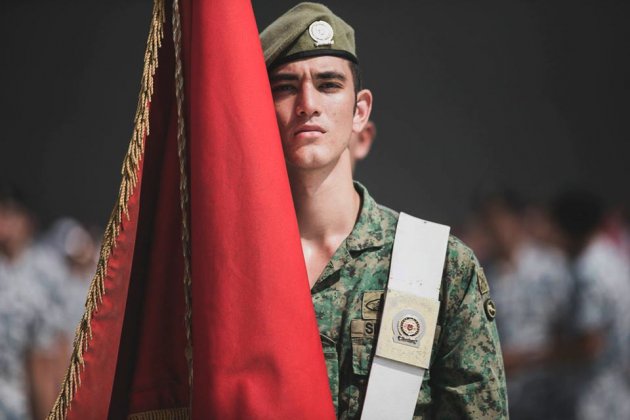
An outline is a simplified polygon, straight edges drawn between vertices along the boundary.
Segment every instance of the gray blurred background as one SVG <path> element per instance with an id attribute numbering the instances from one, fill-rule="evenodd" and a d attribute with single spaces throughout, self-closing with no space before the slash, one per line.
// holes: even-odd
<path id="1" fill-rule="evenodd" d="M 628 189 L 630 90 L 630 2 L 436 1 L 344 1 L 329 1 L 330 7 L 355 27 L 365 85 L 375 92 L 374 118 L 378 133 L 370 155 L 358 165 L 357 176 L 379 202 L 396 209 L 449 225 L 473 249 L 488 276 L 497 311 L 512 419 L 630 419 L 630 196 Z M 151 0 L 83 0 L 33 1 L 0 1 L 0 243 L 0 418 L 44 418 L 58 394 L 60 378 L 65 374 L 75 328 L 83 313 L 83 303 L 97 263 L 100 236 L 119 189 L 121 163 L 131 134 L 152 4 Z M 295 3 L 254 0 L 253 5 L 261 29 Z M 5 183 L 16 184 L 18 190 L 4 191 Z M 30 209 L 36 212 L 41 222 L 38 230 Z"/>
<path id="2" fill-rule="evenodd" d="M 375 98 L 373 117 L 379 131 L 370 157 L 359 165 L 357 176 L 377 200 L 393 208 L 454 226 L 464 223 L 477 190 L 510 187 L 534 199 L 544 199 L 566 184 L 594 188 L 611 203 L 627 202 L 630 149 L 628 119 L 630 108 L 630 3 L 623 1 L 572 2 L 494 1 L 328 1 L 327 5 L 356 28 L 358 51 L 366 86 L 373 90 Z M 121 163 L 131 134 L 152 2 L 124 0 L 0 2 L 1 91 L 0 96 L 0 179 L 11 181 L 27 193 L 45 223 L 65 214 L 87 222 L 104 225 L 117 193 Z M 255 0 L 253 4 L 260 29 L 296 2 Z"/>

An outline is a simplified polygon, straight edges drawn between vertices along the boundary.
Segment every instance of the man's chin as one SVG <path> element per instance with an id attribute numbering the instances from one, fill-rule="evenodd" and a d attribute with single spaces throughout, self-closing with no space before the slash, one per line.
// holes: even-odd
<path id="1" fill-rule="evenodd" d="M 325 157 L 315 149 L 314 145 L 310 145 L 297 148 L 293 150 L 285 150 L 285 160 L 289 166 L 299 170 L 316 170 L 325 166 L 329 163 Z"/>
<path id="2" fill-rule="evenodd" d="M 317 157 L 290 157 L 285 159 L 288 167 L 293 170 L 298 171 L 314 171 L 323 170 L 330 166 L 331 162 Z"/>
<path id="3" fill-rule="evenodd" d="M 287 166 L 291 169 L 295 171 L 314 171 L 319 170 L 326 166 L 318 164 L 312 162 L 290 161 L 287 160 Z"/>

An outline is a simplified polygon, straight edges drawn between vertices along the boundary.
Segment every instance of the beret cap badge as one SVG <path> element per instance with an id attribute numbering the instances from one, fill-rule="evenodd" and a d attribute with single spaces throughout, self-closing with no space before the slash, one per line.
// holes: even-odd
<path id="1" fill-rule="evenodd" d="M 330 45 L 334 44 L 333 35 L 334 37 L 334 32 L 332 27 L 329 23 L 319 20 L 314 22 L 310 25 L 308 30 L 310 36 L 315 42 L 315 47 Z"/>
<path id="2" fill-rule="evenodd" d="M 317 3 L 304 2 L 297 5 L 278 18 L 263 30 L 260 35 L 261 44 L 267 68 L 269 70 L 288 62 L 320 56 L 335 56 L 358 64 L 354 33 L 354 29 L 325 6 Z"/>

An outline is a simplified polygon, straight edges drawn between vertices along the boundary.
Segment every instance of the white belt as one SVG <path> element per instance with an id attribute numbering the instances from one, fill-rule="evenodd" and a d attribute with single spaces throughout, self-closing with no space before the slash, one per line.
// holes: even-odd
<path id="1" fill-rule="evenodd" d="M 444 266 L 450 227 L 422 220 L 400 212 L 393 248 L 389 278 L 375 355 L 372 363 L 361 420 L 407 420 L 412 419 L 424 374 L 429 365 L 439 306 L 439 292 Z"/>

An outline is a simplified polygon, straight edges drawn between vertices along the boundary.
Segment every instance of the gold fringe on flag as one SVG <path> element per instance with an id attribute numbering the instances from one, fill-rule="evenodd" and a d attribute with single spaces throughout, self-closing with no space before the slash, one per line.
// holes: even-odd
<path id="1" fill-rule="evenodd" d="M 80 383 L 80 373 L 84 366 L 83 354 L 87 349 L 92 336 L 91 323 L 93 313 L 97 310 L 106 292 L 104 281 L 106 277 L 109 258 L 114 247 L 121 229 L 124 214 L 129 219 L 128 208 L 128 202 L 138 183 L 138 168 L 144 152 L 144 136 L 149 134 L 149 104 L 153 91 L 153 77 L 158 64 L 158 53 L 163 36 L 163 26 L 165 18 L 164 0 L 154 0 L 151 24 L 144 57 L 144 66 L 139 97 L 134 122 L 134 129 L 127 152 L 122 165 L 122 179 L 117 200 L 105 230 L 97 269 L 89 289 L 85 306 L 85 311 L 76 332 L 69 367 L 65 376 L 60 393 L 48 417 L 49 420 L 59 420 L 67 418 L 67 412 Z M 137 417 L 144 419 L 188 418 L 189 417 Z"/>
<path id="2" fill-rule="evenodd" d="M 139 413 L 135 413 L 128 416 L 127 420 L 190 420 L 190 413 L 188 408 L 176 408 L 174 409 L 169 409 L 157 410 Z"/>

